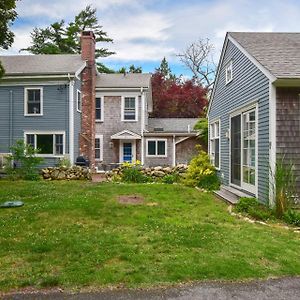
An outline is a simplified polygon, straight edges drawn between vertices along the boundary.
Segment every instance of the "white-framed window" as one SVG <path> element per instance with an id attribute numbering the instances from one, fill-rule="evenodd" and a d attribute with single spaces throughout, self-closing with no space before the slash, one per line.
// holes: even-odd
<path id="1" fill-rule="evenodd" d="M 230 61 L 226 66 L 225 70 L 226 84 L 230 83 L 232 81 L 233 77 L 233 72 L 232 61 Z"/>
<path id="2" fill-rule="evenodd" d="M 122 97 L 121 110 L 122 110 L 121 115 L 122 116 L 121 119 L 123 121 L 137 121 L 138 119 L 138 103 L 137 99 L 139 99 L 135 96 L 124 96 L 126 97 Z"/>
<path id="3" fill-rule="evenodd" d="M 150 157 L 167 157 L 167 139 L 147 139 L 147 156 Z"/>
<path id="4" fill-rule="evenodd" d="M 103 135 L 95 135 L 95 160 L 99 161 L 103 161 Z"/>
<path id="5" fill-rule="evenodd" d="M 102 122 L 104 118 L 104 97 L 96 97 L 95 102 L 95 120 L 99 122 Z"/>
<path id="6" fill-rule="evenodd" d="M 42 116 L 43 114 L 43 88 L 41 87 L 26 87 L 24 90 L 24 115 L 27 116 Z"/>
<path id="7" fill-rule="evenodd" d="M 76 100 L 77 105 L 76 108 L 77 106 L 77 111 L 80 112 L 82 111 L 82 102 L 81 91 L 77 90 L 77 94 L 76 92 L 77 96 L 76 95 L 77 102 Z"/>
<path id="8" fill-rule="evenodd" d="M 211 162 L 218 170 L 220 167 L 220 120 L 219 120 L 210 124 L 210 154 Z"/>
<path id="9" fill-rule="evenodd" d="M 44 131 L 46 132 L 25 132 L 24 135 L 26 144 L 27 144 L 31 145 L 34 149 L 38 149 L 39 151 L 39 156 L 63 156 L 65 153 L 65 132 L 50 132 Z"/>

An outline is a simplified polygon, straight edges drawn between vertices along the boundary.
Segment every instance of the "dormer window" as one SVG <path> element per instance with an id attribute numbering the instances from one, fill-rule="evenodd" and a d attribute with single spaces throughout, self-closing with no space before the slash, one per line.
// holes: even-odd
<path id="1" fill-rule="evenodd" d="M 25 88 L 24 93 L 25 97 L 24 102 L 24 115 L 27 116 L 42 116 L 43 114 L 43 89 L 34 87 L 35 88 Z"/>
<path id="2" fill-rule="evenodd" d="M 232 81 L 233 77 L 232 65 L 232 61 L 231 61 L 227 64 L 225 72 L 226 81 L 226 84 L 230 83 Z"/>

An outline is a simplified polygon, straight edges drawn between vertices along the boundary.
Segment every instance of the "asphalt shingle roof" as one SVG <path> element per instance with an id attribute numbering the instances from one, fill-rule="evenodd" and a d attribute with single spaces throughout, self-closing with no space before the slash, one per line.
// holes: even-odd
<path id="1" fill-rule="evenodd" d="M 0 60 L 5 68 L 6 75 L 46 75 L 69 74 L 67 73 L 73 74 L 82 66 L 84 62 L 79 54 L 69 55 L 71 54 L 63 55 L 24 55 L 4 56 L 0 56 Z"/>
<path id="2" fill-rule="evenodd" d="M 229 32 L 228 34 L 232 37 L 251 55 L 272 74 L 278 78 L 300 78 L 300 33 L 281 33 L 247 32 Z"/>
<path id="3" fill-rule="evenodd" d="M 155 129 L 156 128 L 161 128 L 164 130 L 162 131 L 156 131 L 157 132 L 173 132 L 177 133 L 184 132 L 188 132 L 188 127 L 189 125 L 192 132 L 195 125 L 199 119 L 197 118 L 149 118 L 148 121 L 148 128 L 149 132 L 155 132 Z"/>
<path id="4" fill-rule="evenodd" d="M 101 72 L 101 74 L 97 76 L 97 80 L 96 85 L 97 88 L 133 88 L 146 87 L 146 88 L 150 87 L 151 74 L 145 73 L 136 73 L 116 74 L 102 74 Z"/>

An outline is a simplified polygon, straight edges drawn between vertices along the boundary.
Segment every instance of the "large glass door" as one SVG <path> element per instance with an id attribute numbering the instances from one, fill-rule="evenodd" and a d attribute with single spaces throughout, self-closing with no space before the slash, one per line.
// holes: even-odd
<path id="1" fill-rule="evenodd" d="M 241 115 L 238 115 L 231 118 L 231 171 L 231 183 L 238 186 L 241 186 Z"/>
<path id="2" fill-rule="evenodd" d="M 256 158 L 256 145 L 257 141 L 256 122 L 256 118 L 257 118 L 255 109 L 242 113 L 242 174 L 242 188 L 250 192 L 255 194 L 256 188 L 256 169 L 257 165 Z"/>

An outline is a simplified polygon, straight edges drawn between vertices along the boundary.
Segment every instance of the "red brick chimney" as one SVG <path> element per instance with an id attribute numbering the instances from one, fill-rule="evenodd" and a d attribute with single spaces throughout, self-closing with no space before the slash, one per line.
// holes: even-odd
<path id="1" fill-rule="evenodd" d="M 82 155 L 89 159 L 91 168 L 94 169 L 95 163 L 95 153 L 94 149 L 95 143 L 95 95 L 96 73 L 95 56 L 95 45 L 96 45 L 94 32 L 90 31 L 83 31 L 81 35 L 81 55 L 82 59 L 86 61 L 86 66 L 82 73 L 82 85 L 81 89 L 82 105 L 81 125 L 80 144 L 80 155 Z"/>

